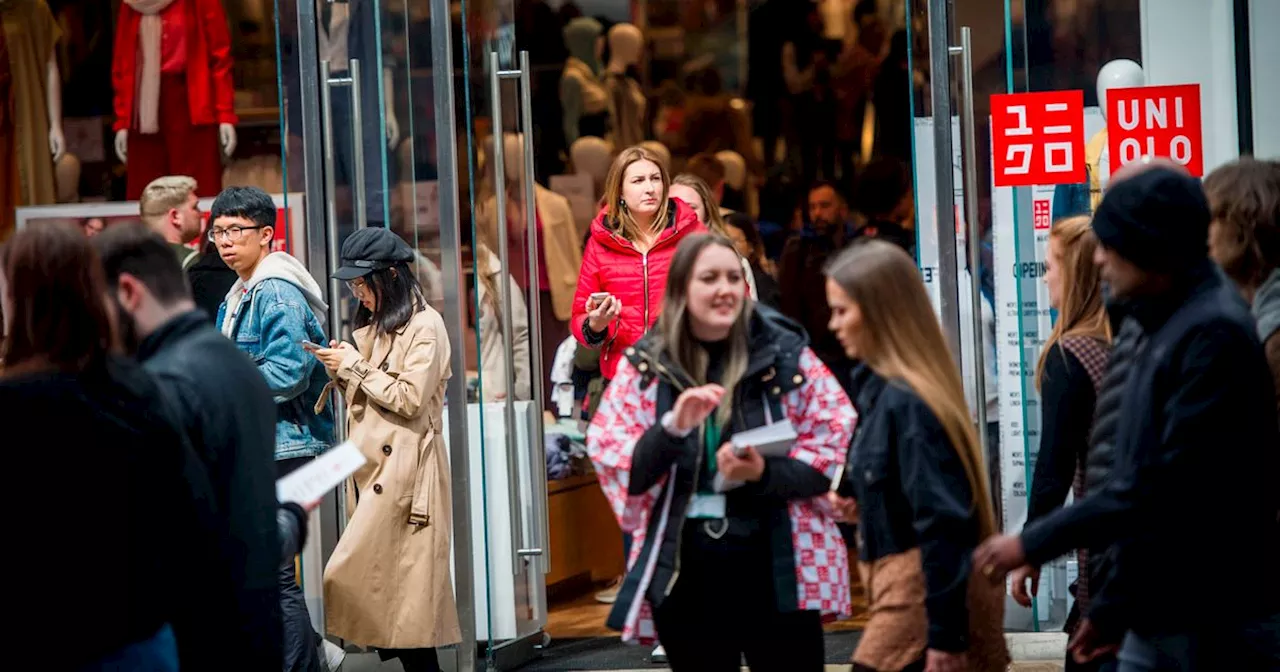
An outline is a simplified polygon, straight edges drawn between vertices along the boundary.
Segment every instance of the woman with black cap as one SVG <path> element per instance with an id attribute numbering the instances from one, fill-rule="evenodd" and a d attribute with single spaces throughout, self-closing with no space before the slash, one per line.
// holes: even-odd
<path id="1" fill-rule="evenodd" d="M 347 435 L 368 460 L 353 476 L 358 502 L 326 568 L 324 582 L 328 633 L 378 650 L 383 660 L 398 657 L 407 672 L 440 670 L 434 648 L 459 642 L 461 638 L 450 578 L 450 480 L 441 433 L 445 384 L 450 374 L 450 346 L 442 317 L 427 304 L 411 266 L 413 249 L 385 228 L 371 227 L 352 234 L 342 246 L 342 265 L 333 276 L 344 281 L 361 304 L 354 317 L 354 345 L 335 341 L 314 351 L 347 403 Z"/>

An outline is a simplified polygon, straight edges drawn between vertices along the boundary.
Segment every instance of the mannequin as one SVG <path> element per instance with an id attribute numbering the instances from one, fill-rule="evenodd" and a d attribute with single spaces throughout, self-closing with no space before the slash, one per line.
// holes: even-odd
<path id="1" fill-rule="evenodd" d="M 1076 215 L 1089 215 L 1097 208 L 1109 180 L 1111 169 L 1108 145 L 1108 134 L 1105 126 L 1086 143 L 1085 154 L 1087 182 L 1080 184 L 1062 184 L 1055 186 L 1051 218 L 1055 220 Z M 1107 94 L 1110 89 L 1145 86 L 1145 77 L 1141 67 L 1136 62 L 1126 59 L 1118 59 L 1109 62 L 1100 69 L 1096 82 L 1096 91 L 1101 112 L 1104 118 L 1107 112 Z"/>
<path id="2" fill-rule="evenodd" d="M 0 240 L 13 229 L 13 207 L 20 205 L 41 205 L 56 203 L 55 163 L 65 152 L 61 106 L 61 78 L 57 64 L 55 46 L 61 36 L 61 31 L 45 0 L 0 0 L 0 76 L 0 161 L 5 161 L 0 192 Z"/>
<path id="3" fill-rule="evenodd" d="M 624 148 L 639 144 L 645 139 L 644 126 L 646 98 L 638 82 L 628 74 L 628 69 L 639 63 L 643 48 L 643 33 L 632 24 L 622 23 L 613 26 L 608 33 L 610 59 L 605 75 L 604 84 L 609 97 L 610 139 L 615 147 Z"/>
<path id="4" fill-rule="evenodd" d="M 354 143 L 363 142 L 365 195 L 364 211 L 370 225 L 386 223 L 383 183 L 392 184 L 396 179 L 389 174 L 384 181 L 384 170 L 397 167 L 394 161 L 384 162 L 379 138 L 385 139 L 385 148 L 394 150 L 400 139 L 400 130 L 395 114 L 395 86 L 393 73 L 376 35 L 378 3 L 367 0 L 339 0 L 320 4 L 318 39 L 321 61 L 329 61 L 331 76 L 349 75 L 351 59 L 359 59 L 361 67 L 361 117 L 364 125 L 359 136 L 354 136 L 350 130 L 355 111 L 349 89 L 334 89 L 332 97 L 337 185 L 354 186 Z M 377 69 L 378 58 L 384 59 L 380 75 Z M 353 207 L 360 207 L 349 199 Z"/>
<path id="5" fill-rule="evenodd" d="M 125 0 L 121 6 L 115 38 L 112 74 L 115 116 L 115 155 L 128 166 L 126 197 L 134 201 L 150 181 L 170 173 L 195 177 L 203 193 L 215 194 L 221 190 L 222 159 L 233 154 L 237 141 L 228 21 L 219 0 Z"/>
<path id="6" fill-rule="evenodd" d="M 1096 81 L 1096 90 L 1101 111 L 1105 121 L 1107 110 L 1107 93 L 1110 89 L 1140 87 L 1145 85 L 1145 75 L 1140 65 L 1132 60 L 1118 59 L 1109 62 L 1102 67 Z M 1108 183 L 1111 170 L 1106 127 L 1089 140 L 1086 147 L 1086 163 L 1090 181 L 1091 212 L 1096 208 Z"/>
<path id="7" fill-rule="evenodd" d="M 590 136 L 605 137 L 607 130 L 609 101 L 607 93 L 599 79 L 601 70 L 600 61 L 602 25 L 590 17 L 579 17 L 570 21 L 563 30 L 564 42 L 569 53 L 560 80 L 560 93 L 566 146 L 571 146 L 579 137 Z"/>
<path id="8" fill-rule="evenodd" d="M 664 166 L 670 174 L 671 171 L 671 164 L 672 156 L 670 151 L 666 145 L 656 140 L 649 140 L 638 143 L 643 147 L 649 150 L 662 159 Z"/>
<path id="9" fill-rule="evenodd" d="M 571 144 L 569 151 L 570 157 L 574 172 L 590 175 L 593 181 L 595 198 L 600 198 L 603 194 L 603 188 L 613 155 L 613 146 L 607 141 L 600 137 L 582 137 Z"/>

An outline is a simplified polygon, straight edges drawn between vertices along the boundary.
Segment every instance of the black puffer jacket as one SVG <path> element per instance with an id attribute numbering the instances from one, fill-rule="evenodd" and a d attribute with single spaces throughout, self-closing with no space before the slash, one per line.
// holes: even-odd
<path id="1" fill-rule="evenodd" d="M 1125 307 L 1119 303 L 1108 308 L 1114 337 L 1107 369 L 1097 393 L 1093 426 L 1089 441 L 1087 457 L 1086 487 L 1088 492 L 1095 492 L 1106 482 L 1116 461 L 1115 449 L 1116 429 L 1120 420 L 1119 412 L 1123 396 L 1124 383 L 1130 370 L 1134 354 L 1143 338 L 1142 329 L 1134 320 L 1128 319 Z"/>

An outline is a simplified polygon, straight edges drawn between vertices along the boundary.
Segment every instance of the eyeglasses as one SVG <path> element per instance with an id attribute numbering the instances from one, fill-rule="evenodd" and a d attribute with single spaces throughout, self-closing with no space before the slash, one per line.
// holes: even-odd
<path id="1" fill-rule="evenodd" d="M 215 242 L 224 237 L 231 242 L 237 242 L 241 240 L 245 231 L 266 228 L 261 225 L 259 226 L 233 226 L 225 228 L 214 228 L 209 230 L 208 235 L 208 240 Z"/>
<path id="2" fill-rule="evenodd" d="M 368 285 L 362 280 L 352 280 L 345 283 L 348 289 L 354 294 L 356 294 L 368 288 Z"/>

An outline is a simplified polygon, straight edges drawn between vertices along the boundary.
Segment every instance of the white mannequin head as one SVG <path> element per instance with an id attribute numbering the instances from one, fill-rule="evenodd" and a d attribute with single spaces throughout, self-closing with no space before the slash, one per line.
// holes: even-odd
<path id="1" fill-rule="evenodd" d="M 619 23 L 609 29 L 607 36 L 610 53 L 610 60 L 608 67 L 611 71 L 620 72 L 639 62 L 643 44 L 643 35 L 639 28 L 629 23 Z"/>
<path id="2" fill-rule="evenodd" d="M 723 150 L 715 153 L 715 157 L 725 168 L 725 184 L 734 190 L 741 190 L 745 184 L 746 172 L 745 160 L 738 152 L 731 150 Z"/>
<path id="3" fill-rule="evenodd" d="M 671 166 L 671 151 L 662 143 L 655 140 L 640 142 L 641 146 L 653 153 L 663 160 L 666 169 L 670 172 Z"/>
<path id="4" fill-rule="evenodd" d="M 1109 62 L 1103 66 L 1099 72 L 1096 82 L 1096 90 L 1101 111 L 1105 119 L 1107 111 L 1106 94 L 1111 88 L 1127 88 L 1145 86 L 1145 76 L 1140 64 L 1128 59 L 1118 59 Z"/>
<path id="5" fill-rule="evenodd" d="M 612 161 L 612 147 L 610 143 L 598 137 L 587 136 L 578 139 L 570 146 L 570 156 L 575 172 L 587 174 L 591 176 L 595 185 L 597 196 L 600 192 Z"/>

